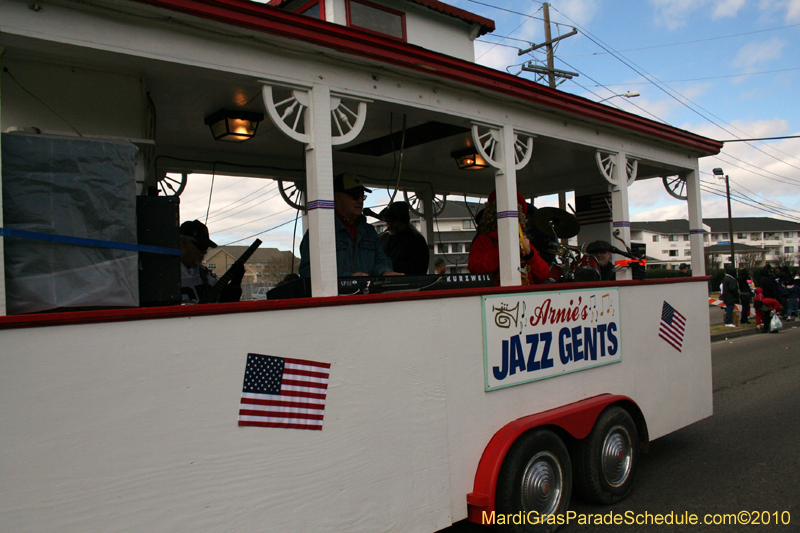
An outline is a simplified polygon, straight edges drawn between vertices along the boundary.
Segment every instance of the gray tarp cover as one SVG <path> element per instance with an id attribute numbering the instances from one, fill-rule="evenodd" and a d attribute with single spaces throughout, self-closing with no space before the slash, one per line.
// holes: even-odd
<path id="1" fill-rule="evenodd" d="M 2 134 L 2 179 L 4 228 L 125 243 L 136 243 L 135 181 L 134 174 L 136 147 L 130 143 L 22 134 Z M 7 310 L 9 314 L 29 313 L 65 307 L 138 306 L 138 252 L 8 237 L 4 240 Z"/>

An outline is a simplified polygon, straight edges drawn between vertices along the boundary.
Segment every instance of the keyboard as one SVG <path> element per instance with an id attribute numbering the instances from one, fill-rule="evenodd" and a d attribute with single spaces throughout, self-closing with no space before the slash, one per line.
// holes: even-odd
<path id="1" fill-rule="evenodd" d="M 477 274 L 466 273 L 462 274 L 423 275 L 417 276 L 380 276 L 342 277 L 338 279 L 338 295 L 371 294 L 394 292 L 404 292 L 467 288 L 490 287 L 494 286 L 494 280 L 492 274 Z M 311 297 L 311 283 L 309 278 L 301 278 L 276 287 L 267 293 L 267 299 L 278 299 Z"/>

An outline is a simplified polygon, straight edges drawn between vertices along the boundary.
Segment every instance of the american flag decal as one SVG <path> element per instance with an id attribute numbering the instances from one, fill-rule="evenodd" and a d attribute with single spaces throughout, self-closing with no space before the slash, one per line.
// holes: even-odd
<path id="1" fill-rule="evenodd" d="M 613 219 L 611 207 L 611 193 L 598 193 L 575 197 L 575 215 L 581 225 L 585 225 L 606 222 L 612 222 Z"/>
<path id="2" fill-rule="evenodd" d="M 686 320 L 681 314 L 664 300 L 662 308 L 662 314 L 659 329 L 659 336 L 679 351 L 682 351 L 682 347 Z"/>
<path id="3" fill-rule="evenodd" d="M 321 430 L 322 428 L 330 367 L 330 363 L 325 363 L 255 354 L 248 354 L 239 413 L 239 426 L 250 426 Z"/>

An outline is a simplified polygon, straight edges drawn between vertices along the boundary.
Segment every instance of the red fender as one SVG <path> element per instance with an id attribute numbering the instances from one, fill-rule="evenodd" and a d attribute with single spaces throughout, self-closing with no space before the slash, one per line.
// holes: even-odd
<path id="1" fill-rule="evenodd" d="M 577 439 L 583 439 L 590 433 L 599 415 L 608 405 L 622 401 L 634 403 L 628 396 L 605 394 L 583 400 L 547 411 L 518 419 L 508 424 L 496 432 L 485 449 L 478 466 L 472 492 L 467 495 L 468 511 L 468 520 L 480 524 L 483 512 L 490 514 L 495 511 L 495 496 L 497 480 L 504 459 L 509 449 L 521 434 L 536 427 L 548 425 L 559 427 Z"/>

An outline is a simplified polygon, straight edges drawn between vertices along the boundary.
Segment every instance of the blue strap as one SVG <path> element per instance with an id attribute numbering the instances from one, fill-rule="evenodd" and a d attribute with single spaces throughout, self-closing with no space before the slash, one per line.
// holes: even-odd
<path id="1" fill-rule="evenodd" d="M 168 255 L 180 255 L 180 250 L 178 249 L 135 244 L 74 237 L 5 228 L 0 228 L 0 237 L 12 237 L 29 239 L 84 246 L 103 248 L 109 248 L 140 252 L 145 252 Z"/>

